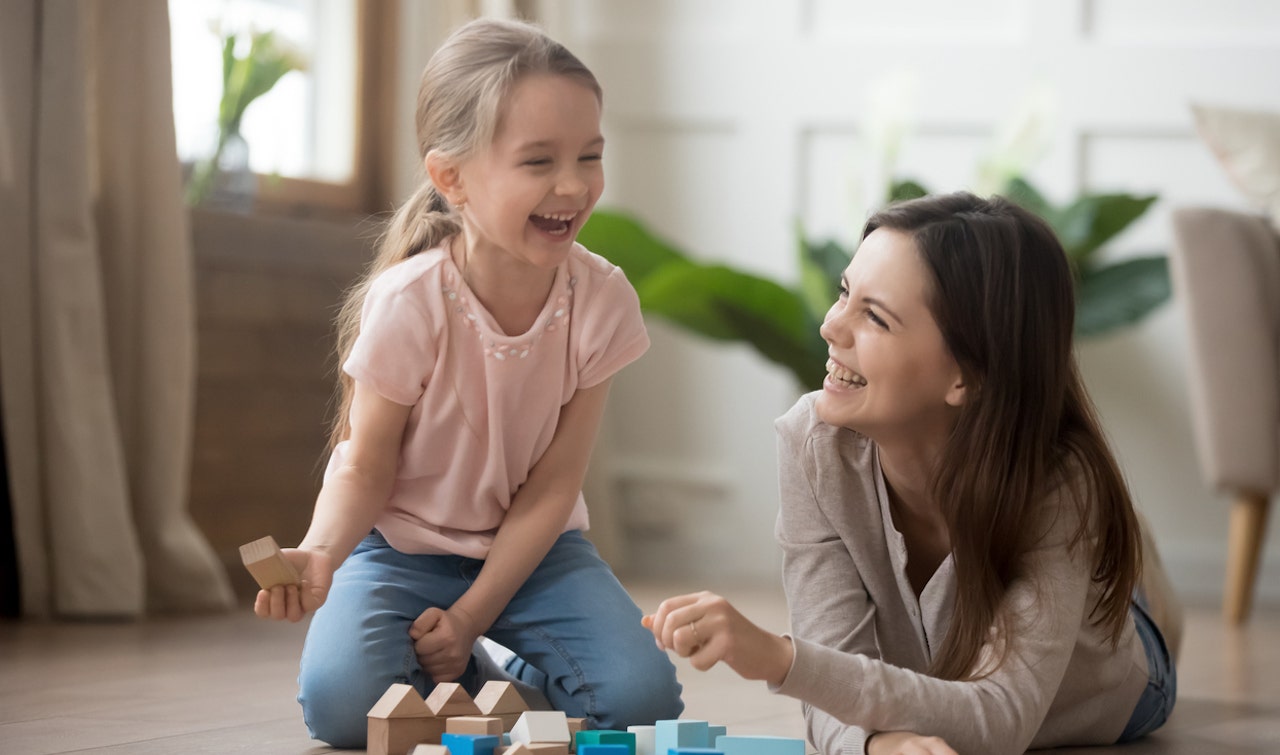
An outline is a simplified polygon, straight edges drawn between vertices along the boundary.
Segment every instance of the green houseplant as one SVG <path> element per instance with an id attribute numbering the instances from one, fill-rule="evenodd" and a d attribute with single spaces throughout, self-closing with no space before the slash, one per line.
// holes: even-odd
<path id="1" fill-rule="evenodd" d="M 217 117 L 217 137 L 213 153 L 195 165 L 187 190 L 186 198 L 189 205 L 197 205 L 210 195 L 220 172 L 240 171 L 248 175 L 248 147 L 241 134 L 241 123 L 248 106 L 272 89 L 282 77 L 292 71 L 306 70 L 306 61 L 296 49 L 270 31 L 247 33 L 247 45 L 240 40 L 244 34 L 230 33 L 221 35 L 222 71 L 222 88 Z"/>
<path id="2" fill-rule="evenodd" d="M 836 297 L 838 277 L 851 259 L 851 252 L 834 241 L 812 242 L 798 232 L 800 280 L 794 287 L 727 266 L 698 262 L 626 214 L 599 209 L 579 234 L 579 241 L 623 268 L 638 293 L 642 309 L 710 339 L 746 342 L 769 360 L 789 370 L 804 389 L 819 388 L 825 375 L 827 346 L 818 333 L 822 317 Z M 1012 178 L 1001 193 L 1044 218 L 1055 230 L 1068 254 L 1077 283 L 1077 336 L 1092 336 L 1137 322 L 1170 297 L 1167 259 L 1159 254 L 1110 263 L 1099 260 L 1099 250 L 1147 211 L 1157 198 L 1120 193 L 1101 194 L 1085 193 L 1064 206 L 1054 205 L 1025 179 Z M 927 191 L 916 181 L 898 181 L 890 188 L 889 201 L 923 196 Z"/>

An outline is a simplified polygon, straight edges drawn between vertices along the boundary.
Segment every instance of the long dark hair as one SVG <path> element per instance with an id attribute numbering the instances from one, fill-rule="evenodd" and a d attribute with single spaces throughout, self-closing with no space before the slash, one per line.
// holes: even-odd
<path id="1" fill-rule="evenodd" d="M 1071 270 L 1063 248 L 1046 221 L 1002 197 L 984 199 L 964 192 L 918 199 L 893 205 L 869 218 L 862 238 L 881 227 L 908 234 L 933 278 L 930 309 L 966 381 L 966 399 L 930 485 L 949 529 L 958 587 L 952 622 L 930 671 L 942 679 L 973 679 L 989 674 L 994 666 L 977 667 L 978 656 L 994 625 L 1006 654 L 1014 639 L 1010 616 L 998 608 L 1009 586 L 1019 576 L 1024 557 L 1043 533 L 1041 505 L 1048 499 L 1076 505 L 1080 526 L 1070 547 L 1089 546 L 1093 581 L 1103 587 L 1090 618 L 1118 645 L 1141 568 L 1141 538 L 1128 490 L 1080 377 L 1073 352 L 1075 301 Z M 1047 498 L 1058 484 L 1068 493 L 1064 499 Z"/>

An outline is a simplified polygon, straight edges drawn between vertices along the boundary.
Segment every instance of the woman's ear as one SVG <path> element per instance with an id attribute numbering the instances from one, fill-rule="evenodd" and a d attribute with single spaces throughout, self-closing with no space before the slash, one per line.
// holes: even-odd
<path id="1" fill-rule="evenodd" d="M 426 170 L 431 181 L 441 195 L 452 205 L 456 207 L 465 204 L 466 198 L 460 171 L 455 161 L 437 150 L 430 150 L 424 160 Z"/>
<path id="2" fill-rule="evenodd" d="M 946 393 L 945 400 L 948 405 L 958 408 L 964 406 L 968 398 L 968 389 L 963 376 L 958 375 L 957 378 Z"/>

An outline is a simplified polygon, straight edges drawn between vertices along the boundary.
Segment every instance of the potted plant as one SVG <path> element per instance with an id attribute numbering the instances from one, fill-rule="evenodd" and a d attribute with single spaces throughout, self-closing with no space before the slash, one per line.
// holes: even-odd
<path id="1" fill-rule="evenodd" d="M 241 133 L 242 119 L 250 104 L 271 90 L 282 77 L 292 71 L 306 70 L 306 61 L 294 46 L 285 42 L 272 31 L 252 32 L 242 33 L 220 33 L 222 40 L 222 88 L 217 119 L 217 136 L 213 154 L 194 165 L 186 196 L 188 204 L 194 206 L 205 200 L 217 188 L 221 188 L 242 200 L 252 196 L 255 178 L 249 168 L 248 145 Z M 226 186 L 218 187 L 219 175 L 225 175 Z"/>

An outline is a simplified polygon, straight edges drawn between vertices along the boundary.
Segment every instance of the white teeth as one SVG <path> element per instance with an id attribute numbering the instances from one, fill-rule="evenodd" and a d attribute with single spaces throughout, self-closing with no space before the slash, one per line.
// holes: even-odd
<path id="1" fill-rule="evenodd" d="M 538 214 L 535 216 L 542 218 L 565 222 L 571 221 L 575 218 L 577 213 L 559 213 L 555 214 Z"/>
<path id="2" fill-rule="evenodd" d="M 827 371 L 830 377 L 835 380 L 847 384 L 862 387 L 868 383 L 864 377 L 836 363 L 833 359 L 829 359 L 826 364 Z"/>

